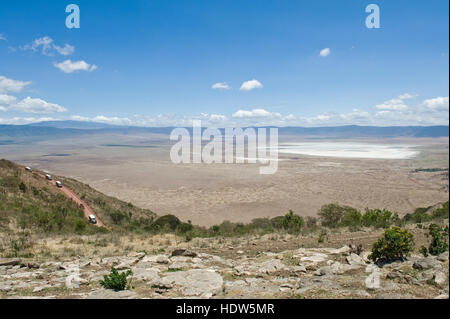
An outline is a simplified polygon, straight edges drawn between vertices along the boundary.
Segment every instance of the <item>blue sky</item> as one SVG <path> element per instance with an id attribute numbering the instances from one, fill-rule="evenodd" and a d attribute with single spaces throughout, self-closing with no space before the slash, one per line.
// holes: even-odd
<path id="1" fill-rule="evenodd" d="M 419 125 L 448 124 L 449 48 L 449 14 L 448 1 L 372 1 L 350 0 L 335 1 L 237 0 L 221 1 L 209 0 L 187 1 L 18 1 L 0 3 L 0 124 L 19 124 L 48 119 L 73 119 L 131 125 L 160 126 L 189 125 L 192 118 L 202 119 L 209 125 L 287 125 L 316 126 L 354 124 L 369 125 Z M 71 3 L 77 4 L 81 12 L 81 29 L 67 29 L 65 6 Z M 367 29 L 365 6 L 374 2 L 380 7 L 381 29 Z"/>

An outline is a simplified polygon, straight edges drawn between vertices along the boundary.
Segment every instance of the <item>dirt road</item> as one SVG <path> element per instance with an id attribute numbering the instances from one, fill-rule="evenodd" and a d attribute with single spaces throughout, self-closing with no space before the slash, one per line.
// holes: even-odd
<path id="1" fill-rule="evenodd" d="M 66 196 L 70 198 L 76 203 L 83 206 L 84 215 L 86 219 L 89 219 L 89 215 L 94 215 L 96 219 L 97 223 L 93 225 L 100 227 L 106 227 L 106 225 L 102 222 L 89 205 L 85 202 L 77 195 L 68 188 L 67 187 L 63 185 L 60 189 Z M 40 172 L 32 172 L 38 175 L 56 187 L 56 181 L 54 180 L 47 180 L 45 174 L 44 174 Z"/>

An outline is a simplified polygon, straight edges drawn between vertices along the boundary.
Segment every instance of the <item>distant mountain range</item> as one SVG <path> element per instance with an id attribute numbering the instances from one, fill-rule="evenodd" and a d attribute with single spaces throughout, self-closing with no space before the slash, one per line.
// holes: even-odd
<path id="1" fill-rule="evenodd" d="M 117 133 L 121 134 L 148 133 L 169 135 L 174 127 L 144 127 L 122 126 L 91 122 L 69 121 L 50 121 L 23 125 L 0 125 L 0 144 L 11 144 L 16 138 L 35 139 L 42 139 L 46 137 L 64 137 L 100 133 Z M 279 127 L 279 135 L 292 136 L 317 137 L 339 138 L 376 137 L 382 138 L 403 137 L 449 137 L 449 126 L 401 126 L 387 127 L 365 126 L 350 125 L 348 126 L 324 127 Z M 190 132 L 193 128 L 187 128 Z"/>

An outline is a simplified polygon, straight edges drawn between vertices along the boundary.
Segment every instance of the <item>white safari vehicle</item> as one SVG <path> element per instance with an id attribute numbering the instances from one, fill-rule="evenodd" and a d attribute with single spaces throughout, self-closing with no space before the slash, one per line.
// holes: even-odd
<path id="1" fill-rule="evenodd" d="M 98 223 L 97 222 L 95 216 L 92 214 L 91 213 L 88 217 L 90 222 L 94 224 Z"/>
<path id="2" fill-rule="evenodd" d="M 62 183 L 60 181 L 56 181 L 56 183 L 55 183 L 58 188 L 62 188 Z"/>
<path id="3" fill-rule="evenodd" d="M 45 177 L 46 179 L 51 181 L 52 180 L 52 176 L 50 174 L 46 174 Z"/>
<path id="4" fill-rule="evenodd" d="M 33 172 L 32 171 L 31 167 L 27 167 L 29 166 L 25 167 L 25 170 L 29 172 Z"/>

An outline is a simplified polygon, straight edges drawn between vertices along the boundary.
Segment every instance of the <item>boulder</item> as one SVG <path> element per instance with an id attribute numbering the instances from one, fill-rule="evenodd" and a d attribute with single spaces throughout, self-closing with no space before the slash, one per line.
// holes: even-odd
<path id="1" fill-rule="evenodd" d="M 194 257 L 198 256 L 197 255 L 197 253 L 191 251 L 186 249 L 176 249 L 178 250 L 174 250 L 171 255 L 172 257 L 177 256 Z"/>
<path id="2" fill-rule="evenodd" d="M 186 271 L 181 271 L 169 273 L 164 277 L 162 277 L 159 281 L 155 283 L 155 286 L 171 287 L 178 290 L 181 296 L 184 296 L 209 298 L 222 292 L 223 280 L 221 276 L 215 271 L 207 269 L 194 269 Z"/>
<path id="3" fill-rule="evenodd" d="M 72 274 L 68 276 L 67 277 L 65 283 L 67 288 L 71 289 L 78 288 L 81 286 L 79 285 L 87 284 L 87 280 L 86 280 L 82 278 L 77 274 Z"/>
<path id="4" fill-rule="evenodd" d="M 425 258 L 421 258 L 414 262 L 413 267 L 414 268 L 418 270 L 425 270 L 433 268 L 441 268 L 441 264 L 435 259 L 431 257 L 427 257 Z"/>
<path id="5" fill-rule="evenodd" d="M 442 262 L 445 262 L 449 260 L 449 252 L 447 251 L 443 253 L 438 256 L 437 259 L 438 260 Z"/>
<path id="6" fill-rule="evenodd" d="M 134 267 L 136 268 L 132 268 L 133 275 L 133 279 L 139 281 L 154 282 L 158 280 L 159 280 L 159 270 L 154 268 L 144 268 Z"/>
<path id="7" fill-rule="evenodd" d="M 380 272 L 378 271 L 374 271 L 366 278 L 365 282 L 366 288 L 369 290 L 373 290 L 378 289 L 381 287 L 380 282 Z"/>
<path id="8" fill-rule="evenodd" d="M 265 274 L 269 274 L 282 270 L 286 270 L 287 268 L 280 260 L 276 259 L 270 259 L 258 265 L 258 272 L 261 273 Z"/>
<path id="9" fill-rule="evenodd" d="M 441 271 L 439 271 L 434 274 L 433 279 L 434 283 L 435 283 L 439 286 L 443 286 L 446 282 L 447 281 L 447 277 L 445 273 Z"/>
<path id="10" fill-rule="evenodd" d="M 366 264 L 363 258 L 356 254 L 355 253 L 351 253 L 350 255 L 346 257 L 346 260 L 349 265 L 358 265 L 363 266 Z"/>
<path id="11" fill-rule="evenodd" d="M 20 265 L 20 259 L 16 258 L 0 258 L 0 266 L 13 266 Z"/>

